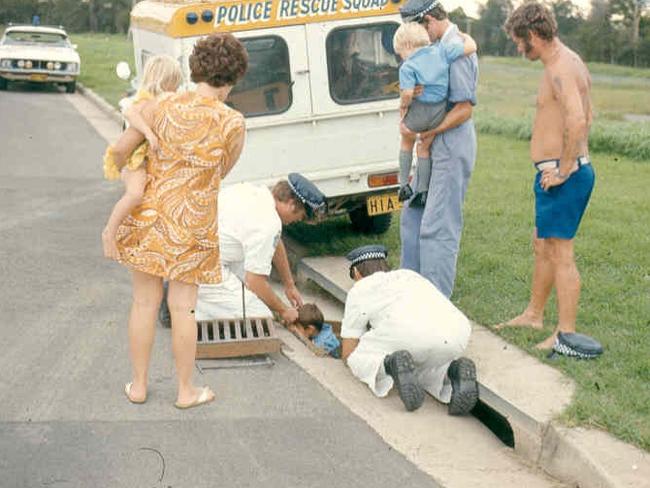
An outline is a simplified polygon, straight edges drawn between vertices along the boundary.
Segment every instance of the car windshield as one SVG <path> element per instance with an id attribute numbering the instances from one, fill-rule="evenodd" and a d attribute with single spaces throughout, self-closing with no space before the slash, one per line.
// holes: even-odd
<path id="1" fill-rule="evenodd" d="M 69 44 L 66 36 L 58 33 L 50 32 L 22 31 L 11 31 L 6 33 L 3 44 L 10 45 L 23 45 L 27 44 L 32 45 L 44 45 L 60 47 L 68 47 Z"/>

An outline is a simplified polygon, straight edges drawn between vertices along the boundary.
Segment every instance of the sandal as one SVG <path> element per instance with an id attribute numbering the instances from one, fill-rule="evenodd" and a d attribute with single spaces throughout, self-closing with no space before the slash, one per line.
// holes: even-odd
<path id="1" fill-rule="evenodd" d="M 130 394 L 133 384 L 134 383 L 130 382 L 125 384 L 124 392 L 127 398 L 131 403 L 136 404 L 142 404 L 146 402 L 146 397 L 142 400 L 134 400 L 131 396 Z"/>
<path id="2" fill-rule="evenodd" d="M 201 392 L 195 400 L 189 403 L 185 404 L 181 404 L 177 402 L 173 405 L 179 409 L 187 409 L 195 407 L 212 402 L 215 398 L 215 395 L 209 387 L 210 386 L 204 386 L 201 390 Z"/>

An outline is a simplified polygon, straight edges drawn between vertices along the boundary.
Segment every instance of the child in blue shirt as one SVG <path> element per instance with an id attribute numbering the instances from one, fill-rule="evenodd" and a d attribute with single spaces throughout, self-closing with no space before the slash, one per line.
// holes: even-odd
<path id="1" fill-rule="evenodd" d="M 424 26 L 415 22 L 409 22 L 401 25 L 394 35 L 393 44 L 395 52 L 404 60 L 399 69 L 400 95 L 400 117 L 403 125 L 415 134 L 428 131 L 438 126 L 446 116 L 449 79 L 449 67 L 452 62 L 461 57 L 476 52 L 476 44 L 472 38 L 462 33 L 465 42 L 432 43 Z M 417 187 L 410 206 L 424 206 L 428 189 L 431 172 L 430 149 L 431 139 L 420 141 L 417 148 Z M 407 135 L 402 132 L 399 152 L 400 171 L 399 180 L 400 186 L 399 201 L 407 200 L 413 195 L 413 191 L 407 180 L 411 169 L 416 135 Z M 415 86 L 423 86 L 422 93 L 415 97 Z"/>
<path id="2" fill-rule="evenodd" d="M 335 358 L 340 358 L 340 341 L 336 336 L 330 324 L 324 322 L 324 318 L 320 309 L 314 304 L 304 304 L 298 308 L 299 316 L 295 326 L 290 329 L 309 341 L 317 348 Z"/>

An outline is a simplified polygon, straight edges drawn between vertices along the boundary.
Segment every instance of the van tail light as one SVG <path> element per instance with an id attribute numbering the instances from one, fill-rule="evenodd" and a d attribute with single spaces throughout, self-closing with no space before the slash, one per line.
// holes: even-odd
<path id="1" fill-rule="evenodd" d="M 386 173 L 370 175 L 368 177 L 368 187 L 372 188 L 397 185 L 398 183 L 398 172 L 392 172 L 390 173 Z"/>

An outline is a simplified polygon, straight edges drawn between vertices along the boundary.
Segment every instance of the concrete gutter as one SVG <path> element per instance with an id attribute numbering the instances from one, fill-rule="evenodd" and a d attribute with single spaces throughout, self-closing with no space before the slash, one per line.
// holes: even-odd
<path id="1" fill-rule="evenodd" d="M 466 354 L 477 363 L 479 375 L 480 398 L 486 404 L 507 419 L 513 431 L 515 440 L 515 452 L 527 461 L 560 481 L 582 488 L 631 488 L 650 487 L 650 454 L 622 442 L 603 432 L 586 429 L 569 429 L 558 424 L 555 420 L 571 402 L 576 385 L 557 370 L 539 361 L 525 352 L 503 340 L 485 327 L 474 323 L 472 338 Z M 348 263 L 344 258 L 330 257 L 305 257 L 305 248 L 288 239 L 287 246 L 291 260 L 299 279 L 312 281 L 343 303 L 352 283 L 348 276 Z"/>

